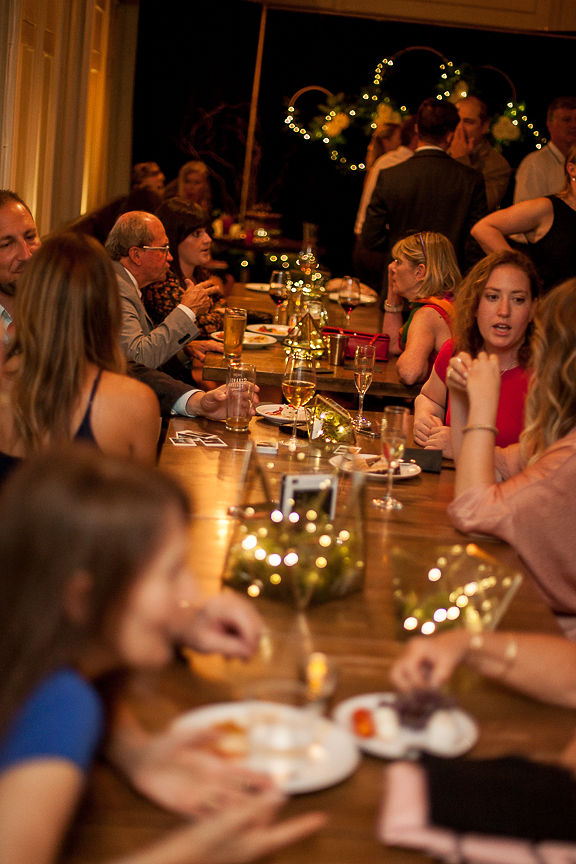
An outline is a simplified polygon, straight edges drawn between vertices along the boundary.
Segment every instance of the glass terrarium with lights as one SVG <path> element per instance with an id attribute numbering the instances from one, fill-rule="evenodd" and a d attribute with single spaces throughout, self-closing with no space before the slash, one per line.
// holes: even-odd
<path id="1" fill-rule="evenodd" d="M 490 631 L 497 627 L 522 581 L 521 573 L 499 562 L 474 543 L 445 546 L 435 546 L 422 542 L 412 542 L 409 550 L 396 546 L 389 551 L 392 574 L 393 595 L 398 625 L 399 635 L 404 638 L 414 634 L 430 635 L 455 627 L 462 627 L 474 632 Z"/>
<path id="2" fill-rule="evenodd" d="M 364 582 L 364 552 L 363 477 L 348 486 L 345 500 L 338 499 L 334 513 L 326 512 L 327 490 L 320 489 L 304 502 L 282 510 L 268 497 L 268 502 L 259 506 L 251 504 L 237 508 L 237 517 L 228 551 L 223 578 L 224 584 L 253 598 L 262 597 L 288 603 L 300 609 L 342 597 L 362 589 Z"/>

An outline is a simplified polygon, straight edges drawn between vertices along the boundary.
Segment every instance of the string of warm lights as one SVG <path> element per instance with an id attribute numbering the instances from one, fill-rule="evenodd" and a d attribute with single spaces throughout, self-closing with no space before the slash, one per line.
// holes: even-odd
<path id="1" fill-rule="evenodd" d="M 331 96 L 317 109 L 322 113 L 314 117 L 308 126 L 301 120 L 296 105 L 296 98 L 288 107 L 284 122 L 289 130 L 308 141 L 320 141 L 327 147 L 331 160 L 344 170 L 353 172 L 366 170 L 365 162 L 352 158 L 349 152 L 349 131 L 356 130 L 364 133 L 368 140 L 379 127 L 391 122 L 400 122 L 410 111 L 405 104 L 398 105 L 384 90 L 386 75 L 394 66 L 394 58 L 383 58 L 375 68 L 371 85 L 364 88 L 357 98 L 348 97 L 342 93 Z M 527 115 L 525 103 L 512 100 L 507 102 L 505 108 L 491 121 L 491 134 L 497 145 L 504 146 L 514 141 L 522 140 L 529 136 L 536 139 L 535 148 L 540 150 L 547 140 L 532 123 Z M 436 87 L 438 101 L 446 99 L 454 102 L 470 94 L 473 75 L 472 67 L 446 60 L 439 64 L 439 81 Z M 464 72 L 469 80 L 465 81 Z"/>

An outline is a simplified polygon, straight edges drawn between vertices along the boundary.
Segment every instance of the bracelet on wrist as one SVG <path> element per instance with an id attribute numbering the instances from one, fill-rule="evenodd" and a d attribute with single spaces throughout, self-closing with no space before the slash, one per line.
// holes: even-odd
<path id="1" fill-rule="evenodd" d="M 495 425 L 487 424 L 472 424 L 466 426 L 462 428 L 462 432 L 465 433 L 472 431 L 488 431 L 494 434 L 494 435 L 498 435 L 498 429 Z"/>
<path id="2" fill-rule="evenodd" d="M 398 304 L 396 305 L 392 304 L 385 300 L 384 305 L 384 311 L 392 313 L 398 313 L 402 312 L 404 308 L 402 304 Z"/>
<path id="3" fill-rule="evenodd" d="M 518 645 L 516 640 L 513 636 L 509 636 L 503 655 L 500 659 L 503 665 L 501 674 L 502 678 L 514 664 L 518 654 Z M 469 644 L 470 651 L 481 651 L 484 647 L 484 634 L 473 634 L 470 639 Z"/>

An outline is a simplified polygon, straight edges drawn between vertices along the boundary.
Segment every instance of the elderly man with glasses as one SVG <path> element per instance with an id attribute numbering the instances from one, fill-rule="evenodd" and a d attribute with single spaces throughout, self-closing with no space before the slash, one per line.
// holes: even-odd
<path id="1" fill-rule="evenodd" d="M 120 293 L 122 309 L 121 345 L 128 359 L 152 368 L 162 367 L 178 355 L 182 373 L 186 371 L 187 359 L 181 350 L 200 333 L 196 321 L 196 314 L 208 310 L 210 306 L 209 288 L 215 287 L 211 279 L 194 286 L 191 282 L 177 305 L 156 328 L 147 314 L 142 299 L 142 289 L 152 283 L 165 278 L 172 260 L 164 227 L 158 218 L 146 212 L 132 211 L 121 215 L 111 230 L 106 243 L 106 249 L 114 262 Z M 175 365 L 172 361 L 169 372 L 176 374 Z"/>

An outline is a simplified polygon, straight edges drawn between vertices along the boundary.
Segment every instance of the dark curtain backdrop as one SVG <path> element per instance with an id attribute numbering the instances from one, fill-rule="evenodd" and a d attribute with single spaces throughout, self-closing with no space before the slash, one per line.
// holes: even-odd
<path id="1" fill-rule="evenodd" d="M 476 67 L 477 82 L 492 110 L 499 110 L 510 91 L 503 77 L 477 68 L 490 64 L 503 70 L 515 83 L 518 98 L 525 100 L 530 117 L 544 130 L 546 105 L 553 96 L 573 93 L 573 58 L 576 42 L 569 37 L 511 34 L 269 10 L 259 105 L 255 161 L 257 198 L 283 214 L 284 232 L 299 240 L 303 220 L 320 223 L 320 241 L 327 251 L 328 265 L 339 271 L 348 269 L 352 244 L 352 229 L 363 176 L 338 173 L 322 144 L 306 142 L 287 130 L 283 122 L 288 98 L 301 87 L 320 84 L 333 92 L 357 93 L 371 80 L 376 63 L 408 46 L 427 45 L 459 63 L 466 62 Z M 214 198 L 222 207 L 238 206 L 245 138 L 260 17 L 260 6 L 240 0 L 194 0 L 186 5 L 179 0 L 141 0 L 134 117 L 134 161 L 157 160 L 170 180 L 182 164 L 197 155 L 209 163 L 216 177 Z M 395 74 L 389 78 L 390 89 L 412 108 L 436 91 L 438 61 L 432 54 L 413 52 L 399 60 Z M 299 101 L 304 117 L 310 116 L 320 94 Z M 526 150 L 525 145 L 504 153 L 515 166 Z"/>

